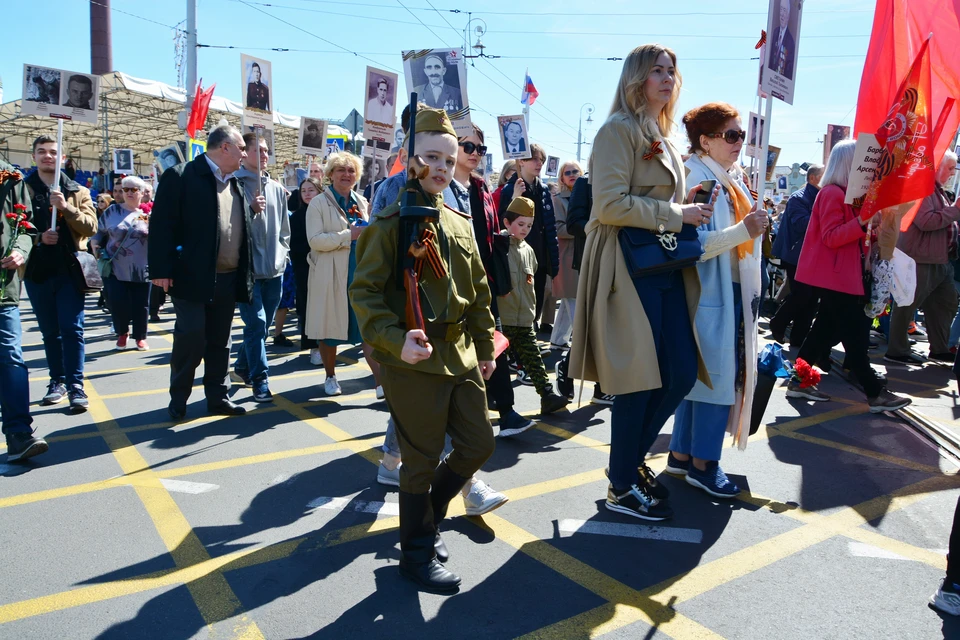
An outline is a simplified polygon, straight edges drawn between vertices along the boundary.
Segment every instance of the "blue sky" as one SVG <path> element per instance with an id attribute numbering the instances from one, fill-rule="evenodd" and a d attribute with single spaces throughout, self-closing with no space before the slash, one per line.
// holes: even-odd
<path id="1" fill-rule="evenodd" d="M 522 4 L 463 2 L 443 0 L 198 0 L 199 43 L 213 46 L 199 49 L 198 72 L 206 84 L 217 82 L 217 94 L 239 101 L 241 92 L 240 52 L 272 60 L 275 108 L 287 114 L 341 119 L 354 107 L 362 112 L 365 66 L 370 65 L 402 73 L 401 50 L 462 45 L 469 10 L 476 25 L 484 22 L 486 54 L 500 58 L 475 60 L 468 72 L 469 94 L 476 122 L 484 129 L 498 165 L 500 161 L 495 115 L 519 113 L 520 84 L 527 67 L 541 95 L 531 114 L 531 137 L 563 160 L 575 158 L 580 107 L 587 102 L 596 106 L 593 123 L 583 123 L 585 141 L 589 141 L 608 112 L 622 63 L 604 59 L 623 56 L 640 43 L 659 42 L 676 50 L 684 84 L 677 118 L 688 109 L 710 101 L 727 101 L 745 113 L 754 107 L 757 66 L 755 44 L 766 21 L 767 1 L 757 0 L 724 3 L 690 0 L 671 3 L 612 0 L 604 3 L 528 1 Z M 783 148 L 779 164 L 820 160 L 827 123 L 852 125 L 874 7 L 873 0 L 805 0 L 794 106 L 775 101 L 770 142 Z M 36 4 L 19 2 L 5 8 L 6 35 L 0 69 L 6 102 L 20 97 L 23 62 L 89 72 L 89 3 L 85 0 L 46 0 L 41 17 Z M 112 0 L 113 57 L 115 70 L 176 85 L 178 81 L 173 26 L 185 19 L 186 0 Z M 585 162 L 591 147 L 583 146 Z"/>

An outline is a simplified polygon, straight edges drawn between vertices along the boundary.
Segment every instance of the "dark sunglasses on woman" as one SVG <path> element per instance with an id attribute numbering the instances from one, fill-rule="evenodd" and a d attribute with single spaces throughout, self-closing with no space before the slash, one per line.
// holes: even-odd
<path id="1" fill-rule="evenodd" d="M 487 152 L 487 147 L 483 145 L 477 145 L 472 142 L 467 141 L 459 143 L 459 146 L 462 147 L 467 155 L 473 154 L 475 150 L 480 156 L 485 156 Z"/>
<path id="2" fill-rule="evenodd" d="M 580 171 L 576 169 L 568 169 L 563 172 L 564 177 L 578 176 L 580 175 Z"/>
<path id="3" fill-rule="evenodd" d="M 739 140 L 744 141 L 746 137 L 746 132 L 742 130 L 737 130 L 731 129 L 721 133 L 706 134 L 709 136 L 707 137 L 719 138 L 723 138 L 726 143 L 734 144 Z"/>

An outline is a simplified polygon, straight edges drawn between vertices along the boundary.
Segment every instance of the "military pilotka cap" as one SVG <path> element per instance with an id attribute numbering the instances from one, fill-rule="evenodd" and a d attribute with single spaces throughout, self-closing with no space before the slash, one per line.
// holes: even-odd
<path id="1" fill-rule="evenodd" d="M 513 199 L 506 211 L 522 217 L 535 217 L 535 207 L 534 203 L 531 199 L 524 197 L 518 197 Z"/>
<path id="2" fill-rule="evenodd" d="M 416 118 L 416 133 L 431 132 L 436 132 L 448 134 L 456 138 L 457 134 L 446 112 L 440 109 L 422 108 L 418 110 Z"/>

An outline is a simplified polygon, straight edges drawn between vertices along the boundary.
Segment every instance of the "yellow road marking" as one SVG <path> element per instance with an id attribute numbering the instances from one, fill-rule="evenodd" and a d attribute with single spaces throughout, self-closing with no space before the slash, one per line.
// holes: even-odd
<path id="1" fill-rule="evenodd" d="M 96 371 L 84 371 L 84 379 L 88 379 L 110 375 L 140 371 L 158 368 L 168 368 L 170 364 L 155 364 L 153 365 L 147 365 Z M 47 382 L 50 376 L 37 376 L 29 378 L 29 382 Z"/>
<path id="2" fill-rule="evenodd" d="M 279 395 L 274 395 L 274 403 L 279 407 L 334 441 L 342 443 L 359 455 L 374 464 L 378 465 L 383 452 L 369 449 L 353 438 L 350 434 L 322 418 L 316 416 L 312 413 L 299 405 Z"/>
<path id="3" fill-rule="evenodd" d="M 182 512 L 156 475 L 147 470 L 139 474 L 140 482 L 134 488 L 177 567 L 184 568 L 209 560 L 210 556 Z M 210 625 L 233 618 L 238 618 L 238 624 L 234 627 L 236 637 L 264 638 L 254 621 L 248 618 L 239 600 L 221 572 L 212 572 L 185 583 L 206 623 Z M 88 383 L 89 412 L 124 473 L 131 473 L 150 468 L 148 464 L 117 425 L 105 403 L 92 384 Z"/>

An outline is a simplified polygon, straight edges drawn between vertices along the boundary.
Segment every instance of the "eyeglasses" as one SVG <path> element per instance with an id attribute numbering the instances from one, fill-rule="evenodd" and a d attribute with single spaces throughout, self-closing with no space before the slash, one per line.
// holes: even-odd
<path id="1" fill-rule="evenodd" d="M 140 189 L 136 187 L 123 187 L 122 189 L 124 193 L 131 193 L 140 191 Z"/>
<path id="2" fill-rule="evenodd" d="M 485 156 L 487 152 L 487 147 L 483 145 L 476 145 L 475 143 L 467 141 L 467 142 L 458 143 L 464 150 L 467 155 L 473 154 L 475 151 L 481 156 Z"/>
<path id="3" fill-rule="evenodd" d="M 731 129 L 721 133 L 705 134 L 709 137 L 714 138 L 721 138 L 726 142 L 730 144 L 734 144 L 739 140 L 744 141 L 746 137 L 746 132 L 742 130 L 737 130 Z"/>
<path id="4" fill-rule="evenodd" d="M 574 169 L 564 170 L 563 175 L 566 177 L 579 176 L 580 174 L 580 170 Z"/>

